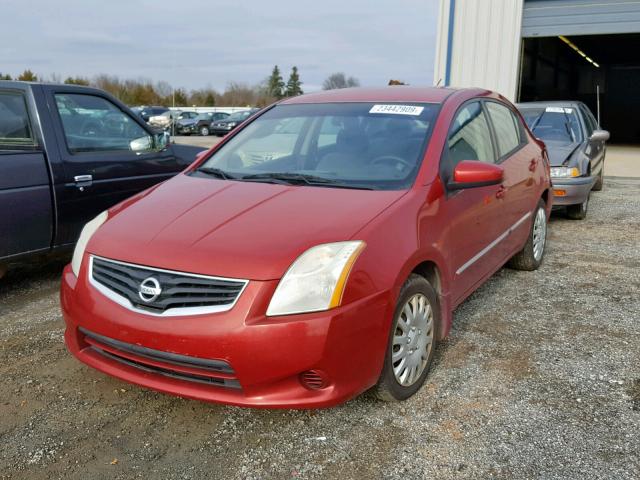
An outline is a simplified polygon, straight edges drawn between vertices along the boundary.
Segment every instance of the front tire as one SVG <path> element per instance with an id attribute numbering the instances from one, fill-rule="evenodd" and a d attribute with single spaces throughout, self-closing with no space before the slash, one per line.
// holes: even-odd
<path id="1" fill-rule="evenodd" d="M 206 126 L 202 126 L 201 128 L 200 126 L 199 132 L 201 136 L 209 136 L 210 132 L 208 127 Z"/>
<path id="2" fill-rule="evenodd" d="M 588 208 L 589 200 L 589 195 L 588 195 L 584 202 L 580 204 L 572 205 L 567 206 L 566 211 L 568 218 L 575 220 L 581 220 L 586 218 Z"/>
<path id="3" fill-rule="evenodd" d="M 593 191 L 600 191 L 603 189 L 604 179 L 604 165 L 601 166 L 600 172 L 596 181 L 592 188 Z"/>
<path id="4" fill-rule="evenodd" d="M 540 199 L 533 214 L 533 219 L 528 239 L 523 249 L 511 258 L 508 263 L 509 267 L 517 270 L 530 271 L 538 269 L 542 262 L 545 252 L 547 232 L 547 219 L 544 201 Z"/>
<path id="5" fill-rule="evenodd" d="M 414 395 L 424 383 L 433 359 L 440 320 L 440 311 L 436 291 L 425 278 L 412 273 L 401 289 L 395 311 L 382 372 L 374 391 L 378 398 L 385 401 L 402 401 Z"/>

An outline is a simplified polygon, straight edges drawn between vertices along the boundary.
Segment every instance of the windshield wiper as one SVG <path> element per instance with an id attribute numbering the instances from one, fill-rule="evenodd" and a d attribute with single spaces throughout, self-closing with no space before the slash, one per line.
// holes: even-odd
<path id="1" fill-rule="evenodd" d="M 235 180 L 236 178 L 235 176 L 231 175 L 223 170 L 215 167 L 200 167 L 197 171 L 227 180 Z"/>
<path id="2" fill-rule="evenodd" d="M 314 186 L 324 186 L 338 188 L 358 189 L 365 190 L 374 190 L 372 186 L 343 183 L 337 180 L 313 175 L 297 173 L 283 172 L 266 172 L 268 173 L 250 174 L 237 178 L 243 181 L 257 181 L 272 180 L 280 183 L 284 183 L 294 185 L 298 185 L 302 184 Z"/>

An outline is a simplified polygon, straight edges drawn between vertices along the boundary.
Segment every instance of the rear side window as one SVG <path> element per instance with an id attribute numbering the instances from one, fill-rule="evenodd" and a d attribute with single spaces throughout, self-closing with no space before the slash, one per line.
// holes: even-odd
<path id="1" fill-rule="evenodd" d="M 480 102 L 473 102 L 464 106 L 457 114 L 452 124 L 448 138 L 448 148 L 449 158 L 452 167 L 464 160 L 476 160 L 491 163 L 496 163 L 488 120 Z"/>
<path id="2" fill-rule="evenodd" d="M 55 98 L 70 153 L 110 151 L 129 151 L 142 152 L 152 150 L 153 145 L 151 136 L 131 117 L 105 98 L 93 95 L 81 94 L 56 94 Z"/>
<path id="3" fill-rule="evenodd" d="M 12 92 L 0 92 L 0 149 L 5 150 L 19 147 L 32 146 L 35 144 L 29 120 L 26 102 L 22 93 Z"/>
<path id="4" fill-rule="evenodd" d="M 505 106 L 495 102 L 487 102 L 486 105 L 496 133 L 499 155 L 501 158 L 518 148 L 521 142 L 520 133 L 520 127 L 517 120 L 511 110 Z"/>

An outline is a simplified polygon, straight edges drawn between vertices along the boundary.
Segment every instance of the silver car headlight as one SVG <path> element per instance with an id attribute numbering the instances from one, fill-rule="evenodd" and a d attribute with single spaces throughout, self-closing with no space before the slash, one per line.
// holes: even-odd
<path id="1" fill-rule="evenodd" d="M 578 168 L 574 167 L 552 167 L 550 170 L 551 177 L 556 178 L 571 178 L 580 176 L 580 172 Z"/>
<path id="2" fill-rule="evenodd" d="M 73 273 L 78 277 L 82 261 L 87 244 L 97 230 L 108 218 L 108 211 L 104 211 L 87 223 L 83 228 L 74 250 L 71 265 Z"/>
<path id="3" fill-rule="evenodd" d="M 342 295 L 352 266 L 365 245 L 363 241 L 346 241 L 341 242 L 322 244 L 311 248 L 296 259 L 279 283 L 267 309 L 267 316 L 285 315 L 327 310 L 339 306 L 342 300 Z"/>

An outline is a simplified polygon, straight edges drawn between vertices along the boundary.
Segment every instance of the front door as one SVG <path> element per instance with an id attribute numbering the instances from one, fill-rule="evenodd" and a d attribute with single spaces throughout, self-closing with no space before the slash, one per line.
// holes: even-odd
<path id="1" fill-rule="evenodd" d="M 100 92 L 90 90 L 86 93 L 78 93 L 77 89 L 68 89 L 52 86 L 45 92 L 54 124 L 64 170 L 64 181 L 55 185 L 59 212 L 59 220 L 56 245 L 76 242 L 83 225 L 97 214 L 126 198 L 174 175 L 187 164 L 180 165 L 169 147 L 156 148 L 157 140 L 154 134 L 126 108 Z"/>
<path id="2" fill-rule="evenodd" d="M 454 304 L 457 304 L 469 294 L 485 276 L 494 271 L 499 261 L 497 253 L 505 232 L 508 228 L 508 221 L 505 217 L 503 196 L 505 192 L 503 185 L 493 185 L 452 191 L 448 191 L 443 205 L 448 223 L 446 240 L 454 270 L 453 292 Z M 446 146 L 441 163 L 441 176 L 445 186 L 451 178 L 455 166 L 462 161 L 467 160 L 482 162 L 495 163 L 497 158 L 487 114 L 480 101 L 474 101 L 464 105 L 457 113 L 451 125 Z"/>

